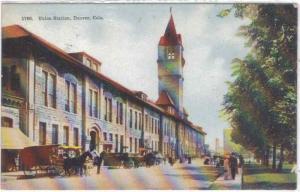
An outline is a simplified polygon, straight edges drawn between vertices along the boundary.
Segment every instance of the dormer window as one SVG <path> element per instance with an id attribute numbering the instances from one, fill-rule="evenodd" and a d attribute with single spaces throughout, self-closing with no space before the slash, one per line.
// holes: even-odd
<path id="1" fill-rule="evenodd" d="M 89 66 L 91 69 L 92 67 L 92 61 L 90 59 L 86 59 L 87 64 L 86 62 L 87 66 Z"/>
<path id="2" fill-rule="evenodd" d="M 97 71 L 98 71 L 98 67 L 96 63 L 92 62 L 91 66 L 92 70 Z"/>
<path id="3" fill-rule="evenodd" d="M 174 107 L 169 106 L 167 109 L 170 114 L 174 114 L 175 112 L 173 108 Z"/>

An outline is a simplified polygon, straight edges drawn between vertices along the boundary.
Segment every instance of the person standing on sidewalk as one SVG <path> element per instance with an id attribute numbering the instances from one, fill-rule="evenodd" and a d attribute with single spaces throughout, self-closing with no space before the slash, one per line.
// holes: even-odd
<path id="1" fill-rule="evenodd" d="M 97 172 L 97 174 L 100 174 L 100 171 L 101 165 L 104 159 L 105 153 L 105 151 L 102 151 L 98 157 Z"/>
<path id="2" fill-rule="evenodd" d="M 237 167 L 237 160 L 233 154 L 232 153 L 229 160 L 229 164 L 230 166 L 232 179 L 235 180 L 236 171 Z"/>
<path id="3" fill-rule="evenodd" d="M 224 180 L 228 180 L 230 178 L 228 178 L 230 174 L 229 173 L 230 170 L 228 169 L 230 169 L 229 164 L 229 160 L 228 156 L 225 156 L 224 159 Z"/>

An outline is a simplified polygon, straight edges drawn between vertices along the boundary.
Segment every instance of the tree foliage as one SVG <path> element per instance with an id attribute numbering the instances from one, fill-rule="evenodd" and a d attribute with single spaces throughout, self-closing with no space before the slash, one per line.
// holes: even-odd
<path id="1" fill-rule="evenodd" d="M 236 4 L 230 9 L 223 10 L 218 16 L 223 17 L 229 15 L 232 11 L 239 18 L 247 18 L 251 21 L 249 25 L 240 27 L 238 34 L 246 39 L 246 43 L 251 49 L 247 56 L 243 59 L 233 59 L 232 75 L 235 81 L 228 82 L 229 88 L 227 93 L 224 97 L 224 112 L 228 114 L 228 119 L 234 130 L 232 134 L 233 140 L 256 153 L 258 156 L 264 153 L 264 150 L 269 146 L 275 145 L 283 147 L 292 151 L 296 151 L 296 123 L 297 83 L 297 10 L 292 4 Z"/>

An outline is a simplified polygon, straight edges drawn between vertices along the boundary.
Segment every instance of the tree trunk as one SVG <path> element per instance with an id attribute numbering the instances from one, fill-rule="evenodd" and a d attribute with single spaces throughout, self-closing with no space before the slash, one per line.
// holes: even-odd
<path id="1" fill-rule="evenodd" d="M 276 170 L 276 144 L 274 141 L 273 148 L 273 154 L 272 167 L 273 170 Z"/>
<path id="2" fill-rule="evenodd" d="M 282 170 L 282 169 L 284 158 L 283 150 L 284 151 L 282 144 L 281 146 L 280 149 L 280 157 L 277 169 L 278 172 L 281 172 Z"/>
<path id="3" fill-rule="evenodd" d="M 267 147 L 266 152 L 265 163 L 266 167 L 269 167 L 269 157 L 270 149 L 271 148 Z"/>

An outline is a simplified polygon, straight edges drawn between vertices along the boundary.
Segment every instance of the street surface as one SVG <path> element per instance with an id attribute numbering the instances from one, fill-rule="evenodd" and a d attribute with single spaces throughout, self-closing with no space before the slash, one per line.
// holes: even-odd
<path id="1" fill-rule="evenodd" d="M 211 166 L 204 166 L 201 159 L 198 160 L 194 160 L 191 165 L 186 163 L 182 164 L 176 163 L 172 168 L 169 164 L 156 166 L 150 168 L 142 167 L 135 169 L 110 169 L 106 167 L 102 167 L 100 175 L 96 175 L 96 169 L 91 170 L 90 175 L 81 177 L 79 176 L 63 177 L 57 176 L 55 177 L 43 176 L 35 178 L 23 178 L 23 172 L 7 173 L 2 173 L 1 182 L 1 189 L 25 189 L 47 190 L 54 189 L 59 190 L 69 189 L 67 190 L 91 189 L 149 189 L 157 190 L 162 189 L 208 189 L 212 183 L 217 177 L 219 173 L 216 169 Z"/>

